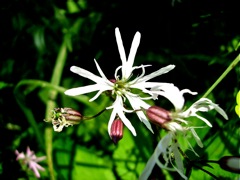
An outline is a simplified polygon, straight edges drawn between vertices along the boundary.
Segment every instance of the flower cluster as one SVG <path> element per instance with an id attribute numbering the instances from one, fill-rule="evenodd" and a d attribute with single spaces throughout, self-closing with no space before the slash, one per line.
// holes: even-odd
<path id="1" fill-rule="evenodd" d="M 17 149 L 15 152 L 16 156 L 17 156 L 16 160 L 21 161 L 24 165 L 28 165 L 29 169 L 31 169 L 34 173 L 37 178 L 41 178 L 40 177 L 39 169 L 40 171 L 44 171 L 44 168 L 37 163 L 41 161 L 42 161 L 46 158 L 45 156 L 39 157 L 37 157 L 33 151 L 31 151 L 29 147 L 27 147 L 26 154 L 22 153 L 24 152 L 19 153 Z"/>
<path id="2" fill-rule="evenodd" d="M 204 146 L 195 130 L 197 128 L 204 128 L 202 127 L 195 127 L 192 122 L 187 118 L 191 117 L 195 117 L 203 121 L 207 126 L 212 127 L 211 123 L 206 119 L 198 114 L 198 112 L 207 112 L 214 109 L 226 119 L 228 118 L 224 110 L 207 98 L 201 98 L 185 111 L 184 108 L 185 104 L 184 93 L 195 95 L 198 94 L 187 89 L 179 90 L 174 84 L 170 83 L 150 81 L 154 78 L 167 73 L 173 69 L 176 65 L 168 65 L 159 69 L 156 71 L 146 75 L 145 70 L 149 65 L 134 66 L 134 60 L 140 41 L 141 36 L 138 31 L 134 36 L 128 57 L 126 55 L 119 29 L 115 28 L 115 34 L 120 57 L 122 63 L 115 71 L 114 79 L 107 78 L 96 60 L 94 59 L 99 75 L 96 75 L 82 68 L 73 65 L 70 70 L 75 73 L 94 82 L 96 84 L 73 88 L 65 91 L 65 95 L 75 96 L 93 92 L 97 92 L 90 100 L 90 102 L 96 100 L 99 96 L 105 92 L 114 100 L 111 106 L 105 108 L 105 110 L 111 110 L 111 113 L 108 124 L 108 132 L 110 136 L 115 144 L 123 137 L 123 127 L 126 126 L 135 137 L 137 133 L 131 122 L 127 117 L 127 113 L 135 113 L 141 122 L 143 122 L 150 131 L 153 132 L 151 123 L 157 125 L 166 130 L 166 134 L 159 142 L 156 148 L 148 162 L 140 178 L 144 180 L 148 178 L 156 163 L 161 168 L 177 171 L 185 180 L 187 178 L 184 173 L 183 157 L 184 155 L 178 140 L 179 137 L 185 137 L 190 149 L 197 155 L 188 140 L 190 134 L 200 147 Z M 72 110 L 68 112 L 61 108 L 55 111 L 53 120 L 52 121 L 55 131 L 61 131 L 64 126 L 78 124 L 84 117 Z M 157 100 L 159 95 L 166 98 L 174 105 L 174 111 L 169 111 L 161 107 L 149 105 L 146 100 Z M 134 70 L 141 69 L 141 74 L 134 77 Z M 159 161 L 159 156 L 162 156 L 165 162 L 163 163 Z M 67 116 L 68 113 L 74 112 L 73 116 Z"/>

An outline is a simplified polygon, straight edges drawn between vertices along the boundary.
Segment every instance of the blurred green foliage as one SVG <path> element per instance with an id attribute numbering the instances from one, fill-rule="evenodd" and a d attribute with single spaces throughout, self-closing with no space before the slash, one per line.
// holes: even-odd
<path id="1" fill-rule="evenodd" d="M 70 72 L 70 66 L 76 65 L 95 73 L 97 72 L 93 59 L 97 60 L 107 77 L 113 78 L 115 68 L 121 64 L 114 34 L 115 27 L 119 27 L 121 32 L 127 55 L 133 36 L 137 30 L 141 33 L 141 42 L 134 65 L 147 64 L 154 65 L 146 69 L 147 73 L 169 64 L 175 64 L 176 68 L 171 72 L 160 77 L 156 80 L 163 82 L 172 82 L 181 89 L 186 88 L 197 91 L 199 96 L 186 96 L 188 106 L 201 97 L 238 55 L 240 35 L 238 25 L 239 7 L 237 1 L 208 1 L 192 0 L 154 2 L 138 1 L 94 1 L 80 0 L 52 1 L 38 0 L 34 1 L 26 0 L 2 0 L 0 8 L 0 34 L 1 38 L 0 45 L 0 129 L 2 141 L 0 147 L 0 178 L 11 179 L 36 179 L 20 169 L 13 150 L 25 151 L 27 145 L 39 155 L 46 155 L 47 143 L 46 128 L 53 128 L 43 120 L 49 118 L 49 112 L 46 108 L 52 100 L 57 107 L 72 107 L 86 116 L 91 116 L 110 105 L 107 97 L 102 96 L 92 103 L 88 101 L 93 95 L 89 94 L 78 97 L 68 97 L 62 93 L 67 89 L 92 83 Z M 54 178 L 50 176 L 47 162 L 40 163 L 47 169 L 41 175 L 41 179 L 88 179 L 92 180 L 105 179 L 123 179 L 130 180 L 138 178 L 160 137 L 161 130 L 154 126 L 154 135 L 134 116 L 129 116 L 137 132 L 136 138 L 125 128 L 123 139 L 116 146 L 112 143 L 107 131 L 107 124 L 111 112 L 106 112 L 90 121 L 84 121 L 80 125 L 63 129 L 61 133 L 51 132 L 52 153 L 54 172 Z M 213 125 L 213 128 L 201 129 L 197 131 L 204 144 L 204 149 L 196 149 L 203 160 L 217 160 L 226 155 L 240 155 L 239 147 L 240 126 L 239 119 L 234 110 L 236 103 L 236 96 L 240 86 L 240 67 L 237 63 L 232 71 L 227 75 L 208 97 L 221 106 L 229 116 L 229 122 L 212 112 L 205 115 Z M 216 164 L 213 168 L 203 167 L 221 179 L 239 179 L 238 175 L 220 169 Z M 151 179 L 173 179 L 180 178 L 178 174 L 161 170 L 156 166 L 151 175 Z M 209 175 L 198 169 L 192 168 L 190 179 L 213 179 Z M 168 109 L 174 108 L 164 99 L 159 99 L 157 104 Z M 56 97 L 52 97 L 52 92 L 57 93 Z"/>

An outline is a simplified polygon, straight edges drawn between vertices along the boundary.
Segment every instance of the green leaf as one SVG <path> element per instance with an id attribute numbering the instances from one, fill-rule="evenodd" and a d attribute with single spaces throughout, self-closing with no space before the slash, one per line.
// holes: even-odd
<path id="1" fill-rule="evenodd" d="M 100 179 L 111 180 L 115 179 L 112 170 L 112 160 L 106 157 L 102 157 L 102 156 L 95 152 L 97 151 L 93 149 L 89 149 L 85 147 L 79 146 L 77 146 L 76 151 L 76 153 L 74 159 L 74 164 L 72 174 L 72 179 L 85 179 L 98 180 Z"/>
<path id="2" fill-rule="evenodd" d="M 116 170 L 121 180 L 122 179 L 137 179 L 144 168 L 146 163 L 143 159 L 143 154 L 137 146 L 135 140 L 139 138 L 138 136 L 134 137 L 131 133 L 126 127 L 124 131 L 124 136 L 122 140 L 120 140 L 116 149 L 114 152 L 113 156 L 114 160 L 114 165 L 116 166 Z M 143 143 L 140 145 L 146 147 L 142 138 L 140 141 Z"/>

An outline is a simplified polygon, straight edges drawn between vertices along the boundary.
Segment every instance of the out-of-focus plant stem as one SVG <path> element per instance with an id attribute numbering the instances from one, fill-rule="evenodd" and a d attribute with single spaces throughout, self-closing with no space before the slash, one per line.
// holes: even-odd
<path id="1" fill-rule="evenodd" d="M 212 91 L 225 77 L 233 68 L 234 70 L 234 68 L 240 61 L 240 54 L 239 54 L 228 67 L 223 73 L 216 81 L 207 91 L 202 97 L 202 98 L 206 98 Z"/>
<path id="2" fill-rule="evenodd" d="M 29 123 L 33 129 L 35 133 L 37 141 L 38 142 L 40 147 L 44 147 L 44 142 L 41 133 L 38 128 L 38 126 L 36 122 L 35 118 L 32 112 L 25 104 L 25 96 L 24 92 L 22 92 L 20 87 L 23 85 L 22 81 L 20 81 L 16 86 L 14 89 L 14 94 L 16 98 L 17 103 L 18 103 L 20 108 L 21 108 L 25 115 Z"/>
<path id="3" fill-rule="evenodd" d="M 61 80 L 62 73 L 67 57 L 67 47 L 65 42 L 64 40 L 60 48 L 55 64 L 50 83 L 53 85 L 58 86 Z M 47 162 L 51 180 L 55 180 L 54 170 L 52 156 L 52 136 L 53 132 L 52 127 L 47 126 L 45 129 L 45 144 L 46 148 Z M 58 91 L 57 91 L 54 89 L 50 89 L 49 94 L 49 99 L 46 104 L 46 109 L 45 118 L 48 119 L 51 115 L 51 110 L 52 110 L 56 107 L 56 103 L 55 101 L 57 97 Z"/>

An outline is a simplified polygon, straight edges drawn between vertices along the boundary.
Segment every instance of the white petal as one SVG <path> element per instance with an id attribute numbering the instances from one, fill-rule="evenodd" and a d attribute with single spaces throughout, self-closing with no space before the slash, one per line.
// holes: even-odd
<path id="1" fill-rule="evenodd" d="M 108 81 L 104 79 L 98 76 L 97 76 L 90 72 L 86 70 L 76 66 L 72 66 L 70 69 L 71 71 L 81 76 L 91 80 L 97 83 L 100 81 L 101 82 L 105 82 Z"/>
<path id="2" fill-rule="evenodd" d="M 110 118 L 111 122 L 111 124 L 114 119 L 113 120 L 111 119 L 116 117 L 111 117 L 117 114 L 127 128 L 131 131 L 134 136 L 136 136 L 136 132 L 130 121 L 127 119 L 124 113 L 125 111 L 126 113 L 125 107 L 124 109 L 123 104 L 121 96 L 117 96 L 115 102 L 114 101 L 113 106 L 106 108 L 108 109 L 113 108 L 113 111 Z M 111 126 L 109 124 L 108 126 L 108 130 L 110 130 Z M 130 112 L 132 112 L 131 110 Z"/>
<path id="3" fill-rule="evenodd" d="M 121 37 L 121 35 L 119 29 L 120 28 L 115 28 L 115 34 L 118 47 L 119 53 L 120 53 L 120 57 L 122 61 L 122 64 L 125 64 L 126 62 L 126 56 L 123 44 Z"/>
<path id="4" fill-rule="evenodd" d="M 205 98 L 201 98 L 196 102 L 188 109 L 184 112 L 180 114 L 184 117 L 187 117 L 194 116 L 200 119 L 205 122 L 208 126 L 212 127 L 211 123 L 206 119 L 202 117 L 197 114 L 198 111 L 203 112 L 207 112 L 213 109 L 214 109 L 219 113 L 226 119 L 228 119 L 227 115 L 224 111 L 224 110 L 220 108 L 217 104 L 213 103 L 210 99 Z"/>
<path id="5" fill-rule="evenodd" d="M 112 124 L 116 117 L 116 109 L 113 109 L 113 110 L 110 117 L 108 124 L 108 131 L 110 137 L 111 132 L 111 128 Z"/>
<path id="6" fill-rule="evenodd" d="M 157 163 L 160 168 L 164 168 L 169 170 L 173 170 L 170 168 L 169 169 L 162 164 L 158 159 L 159 157 L 162 153 L 166 153 L 168 147 L 170 143 L 172 137 L 170 133 L 169 133 L 160 140 L 154 151 L 152 155 L 149 159 L 142 173 L 139 178 L 139 180 L 147 180 L 152 171 L 153 168 L 156 163 Z"/>
<path id="7" fill-rule="evenodd" d="M 211 123 L 206 119 L 196 114 L 191 116 L 194 116 L 200 119 L 206 123 L 209 127 L 212 127 Z"/>
<path id="8" fill-rule="evenodd" d="M 148 121 L 146 116 L 145 115 L 142 111 L 138 111 L 136 112 L 138 117 L 140 120 L 141 121 L 142 121 L 149 130 L 153 133 L 154 133 L 151 126 L 150 122 Z"/>
<path id="9" fill-rule="evenodd" d="M 197 94 L 194 92 L 189 91 L 191 90 L 185 89 L 181 91 L 175 86 L 172 84 L 166 84 L 159 87 L 159 86 L 156 87 L 151 89 L 152 92 L 158 95 L 164 96 L 166 98 L 173 104 L 177 112 L 183 108 L 185 100 L 183 96 L 183 93 L 186 93 Z"/>
<path id="10" fill-rule="evenodd" d="M 139 180 L 147 180 L 151 173 L 153 168 L 154 167 L 156 163 L 156 159 L 157 159 L 154 155 L 154 153 L 149 159 L 143 171 L 142 172 L 142 173 L 139 178 Z"/>
<path id="11" fill-rule="evenodd" d="M 224 110 L 218 106 L 218 105 L 214 103 L 209 99 L 205 98 L 202 98 L 199 100 L 203 99 L 204 100 L 208 100 L 208 103 L 213 106 L 213 108 L 227 120 L 228 120 L 228 117 Z"/>
<path id="12" fill-rule="evenodd" d="M 181 157 L 181 155 L 178 149 L 179 146 L 178 143 L 173 143 L 171 147 L 172 147 L 172 150 L 174 154 L 176 165 L 175 167 L 172 162 L 171 162 L 173 166 L 176 170 L 181 176 L 182 178 L 186 180 L 188 179 L 184 174 L 184 170 L 183 161 Z"/>
<path id="13" fill-rule="evenodd" d="M 228 119 L 228 117 L 224 110 L 218 106 L 218 105 L 214 103 L 209 99 L 205 98 L 202 98 L 200 99 L 196 102 L 189 108 L 191 112 L 195 112 L 194 113 L 199 111 L 204 112 L 210 111 L 210 110 L 214 109 L 226 119 Z"/>
<path id="14" fill-rule="evenodd" d="M 130 51 L 128 58 L 128 65 L 132 67 L 134 62 L 134 60 L 138 47 L 140 43 L 141 34 L 138 32 L 136 32 L 136 33 L 133 40 Z"/>
<path id="15" fill-rule="evenodd" d="M 63 124 L 59 125 L 53 125 L 53 127 L 54 131 L 59 132 L 61 132 L 63 128 L 65 125 Z"/>
<path id="16" fill-rule="evenodd" d="M 178 143 L 175 143 L 175 141 L 172 145 L 172 150 L 174 155 L 177 168 L 183 175 L 184 173 L 184 168 L 183 161 L 181 157 L 181 155 L 178 148 L 179 148 L 179 147 Z"/>
<path id="17" fill-rule="evenodd" d="M 152 99 L 156 100 L 158 95 L 159 95 L 161 94 L 156 94 L 160 91 L 161 87 L 168 86 L 173 86 L 173 84 L 169 83 L 165 83 L 149 82 L 139 82 L 141 83 L 136 82 L 135 84 L 130 85 L 130 88 L 135 88 L 140 90 L 145 93 L 150 95 L 152 98 Z M 152 88 L 150 90 L 146 89 L 148 88 Z M 132 83 L 131 81 L 130 83 Z"/>
<path id="18" fill-rule="evenodd" d="M 145 102 L 138 97 L 131 96 L 131 94 L 129 93 L 127 94 L 125 94 L 125 95 L 129 101 L 131 105 L 134 110 L 140 110 L 142 106 L 145 109 L 147 109 L 151 106 Z M 136 111 L 137 115 L 141 121 L 145 124 L 148 129 L 153 133 L 153 131 L 150 123 L 147 119 L 147 118 L 143 112 L 141 111 Z"/>
<path id="19" fill-rule="evenodd" d="M 192 95 L 197 95 L 198 93 L 197 92 L 193 92 L 188 89 L 182 89 L 181 92 L 183 94 L 188 93 Z"/>
<path id="20" fill-rule="evenodd" d="M 198 146 L 202 148 L 203 146 L 203 145 L 200 138 L 199 137 L 196 132 L 193 128 L 190 128 L 191 132 L 192 132 L 193 136 L 196 141 L 198 145 Z"/>
<path id="21" fill-rule="evenodd" d="M 110 90 L 113 88 L 109 86 L 107 86 L 96 84 L 93 85 L 91 85 L 75 88 L 74 88 L 67 90 L 64 92 L 66 95 L 73 96 L 80 95 L 96 91 L 101 90 Z"/>
<path id="22" fill-rule="evenodd" d="M 138 83 L 138 81 L 141 83 L 139 80 L 143 77 L 144 77 L 145 73 L 145 67 L 152 66 L 150 65 L 143 65 L 139 66 L 134 66 L 132 69 L 132 71 L 136 69 L 140 69 L 141 67 L 142 71 L 141 75 L 137 77 L 130 82 L 128 83 L 132 85 Z"/>
<path id="23" fill-rule="evenodd" d="M 186 142 L 187 140 L 188 146 L 189 146 L 191 151 L 198 157 L 199 157 L 199 156 L 193 148 L 192 146 L 186 137 L 185 136 Z"/>
<path id="24" fill-rule="evenodd" d="M 123 111 L 118 110 L 117 113 L 124 124 L 132 133 L 135 137 L 137 135 L 135 129 L 132 125 L 131 123 L 126 117 L 123 112 Z"/>
<path id="25" fill-rule="evenodd" d="M 150 74 L 145 76 L 140 79 L 139 78 L 139 82 L 145 82 L 160 75 L 167 73 L 171 70 L 174 69 L 175 65 L 169 65 L 167 66 L 162 68 Z"/>
<path id="26" fill-rule="evenodd" d="M 97 94 L 88 101 L 91 102 L 97 99 L 103 92 L 107 90 L 111 90 L 112 88 L 109 89 L 109 87 L 106 87 L 106 89 L 103 89 L 99 90 Z"/>
<path id="27" fill-rule="evenodd" d="M 184 130 L 182 126 L 178 123 L 174 122 L 170 122 L 166 124 L 166 126 L 170 131 L 174 132 L 179 131 L 183 131 Z"/>
<path id="28" fill-rule="evenodd" d="M 119 69 L 123 68 L 121 67 L 123 66 L 118 66 L 120 67 L 116 68 L 114 76 L 117 81 L 119 78 L 118 73 Z"/>
<path id="29" fill-rule="evenodd" d="M 144 88 L 150 88 L 161 89 L 161 87 L 164 87 L 169 85 L 172 86 L 174 85 L 171 83 L 167 83 L 151 82 L 138 82 L 134 83 L 130 82 L 131 83 L 128 83 L 132 85 L 130 87 L 139 89 Z M 157 87 L 159 88 L 156 88 Z"/>
<path id="30" fill-rule="evenodd" d="M 140 38 L 141 36 L 139 32 L 136 32 L 136 33 L 133 40 L 130 51 L 126 65 L 123 65 L 123 71 L 125 72 L 123 76 L 123 78 L 128 79 L 132 73 L 133 69 L 133 65 L 136 53 L 140 42 Z"/>
<path id="31" fill-rule="evenodd" d="M 157 154 L 162 153 L 166 153 L 167 149 L 170 144 L 172 140 L 173 134 L 170 132 L 162 138 L 159 142 L 156 149 L 154 150 L 158 152 Z"/>
<path id="32" fill-rule="evenodd" d="M 137 107 L 133 109 L 135 109 L 136 110 L 141 108 L 139 107 L 145 108 L 143 109 L 147 109 L 151 106 L 149 104 L 142 100 L 142 98 L 135 94 L 128 92 L 124 95 L 128 98 L 128 100 L 132 102 L 131 104 L 134 105 L 131 107 Z"/>
<path id="33" fill-rule="evenodd" d="M 94 60 L 94 61 L 98 70 L 98 71 L 102 78 L 106 80 L 105 82 L 108 82 L 106 83 L 112 86 L 113 86 L 113 83 L 109 81 L 101 69 L 99 65 L 95 59 Z"/>
<path id="34" fill-rule="evenodd" d="M 177 117 L 178 118 L 173 119 L 175 120 L 183 123 L 187 125 L 188 123 L 189 122 L 185 120 Z"/>

